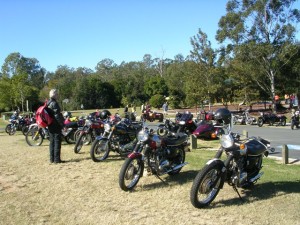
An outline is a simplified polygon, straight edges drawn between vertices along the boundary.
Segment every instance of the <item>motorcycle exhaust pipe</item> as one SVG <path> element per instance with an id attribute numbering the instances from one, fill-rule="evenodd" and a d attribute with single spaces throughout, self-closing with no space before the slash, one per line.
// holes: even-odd
<path id="1" fill-rule="evenodd" d="M 164 173 L 168 173 L 179 169 L 188 164 L 187 162 L 180 164 L 169 170 Z"/>
<path id="2" fill-rule="evenodd" d="M 254 182 L 260 178 L 264 173 L 265 172 L 262 172 L 258 174 L 254 177 L 249 180 L 249 182 L 253 183 Z"/>

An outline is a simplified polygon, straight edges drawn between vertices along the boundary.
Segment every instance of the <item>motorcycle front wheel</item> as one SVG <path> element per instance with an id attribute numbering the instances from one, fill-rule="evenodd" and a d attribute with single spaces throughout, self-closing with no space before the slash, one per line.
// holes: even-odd
<path id="1" fill-rule="evenodd" d="M 222 187 L 224 182 L 225 181 L 221 178 L 222 174 L 223 163 L 219 161 L 215 161 L 210 164 L 204 167 L 197 175 L 193 183 L 190 194 L 190 199 L 193 206 L 197 208 L 202 208 L 208 206 L 215 198 L 218 194 L 221 186 Z"/>
<path id="2" fill-rule="evenodd" d="M 41 135 L 39 131 L 38 127 L 34 128 L 33 128 L 28 131 L 25 136 L 26 143 L 30 146 L 39 146 L 43 143 L 43 139 L 44 139 Z"/>
<path id="3" fill-rule="evenodd" d="M 12 125 L 10 124 L 8 124 L 5 129 L 6 133 L 9 134 L 11 129 L 12 129 Z"/>
<path id="4" fill-rule="evenodd" d="M 25 136 L 29 129 L 29 126 L 23 126 L 22 128 L 22 132 L 24 136 Z"/>
<path id="5" fill-rule="evenodd" d="M 96 140 L 94 141 L 90 150 L 90 155 L 93 161 L 96 162 L 100 162 L 104 160 L 108 157 L 110 150 L 110 145 L 109 140 L 105 139 L 101 139 L 103 140 Z"/>
<path id="6" fill-rule="evenodd" d="M 79 153 L 83 145 L 89 145 L 87 144 L 91 143 L 91 139 L 92 139 L 91 135 L 86 133 L 82 133 L 76 140 L 75 146 L 74 147 L 74 151 L 75 153 Z"/>
<path id="7" fill-rule="evenodd" d="M 121 168 L 119 176 L 119 184 L 120 188 L 124 191 L 129 191 L 133 189 L 137 184 L 139 180 L 143 174 L 144 166 L 142 159 L 136 158 L 127 158 Z"/>

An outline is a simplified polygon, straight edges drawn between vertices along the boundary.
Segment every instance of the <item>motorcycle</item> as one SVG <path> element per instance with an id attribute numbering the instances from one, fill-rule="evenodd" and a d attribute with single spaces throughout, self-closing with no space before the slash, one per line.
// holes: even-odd
<path id="1" fill-rule="evenodd" d="M 292 113 L 291 120 L 291 129 L 293 130 L 295 126 L 298 130 L 299 126 L 299 110 L 296 110 L 296 111 Z"/>
<path id="2" fill-rule="evenodd" d="M 185 113 L 178 116 L 177 117 L 176 122 L 179 126 L 180 128 L 178 132 L 183 132 L 189 135 L 193 133 L 196 130 L 197 126 L 196 122 L 193 119 L 193 113 L 192 115 L 189 111 L 185 112 Z"/>
<path id="3" fill-rule="evenodd" d="M 12 116 L 9 120 L 10 124 L 7 125 L 5 129 L 6 133 L 8 133 L 9 135 L 13 135 L 17 132 L 15 131 L 20 131 L 24 128 L 23 127 L 27 125 L 27 121 L 23 118 L 25 117 L 19 116 Z"/>
<path id="4" fill-rule="evenodd" d="M 31 124 L 28 131 L 25 136 L 26 143 L 30 146 L 40 146 L 43 142 L 44 139 L 49 139 L 49 132 L 47 128 L 43 128 L 38 126 L 37 123 L 33 123 L 35 124 Z M 73 124 L 70 124 L 66 125 L 66 128 L 62 130 L 62 139 L 66 141 L 68 144 L 72 144 L 76 142 L 74 140 L 75 136 L 74 135 L 76 130 L 78 129 L 78 123 L 77 125 L 72 123 Z"/>
<path id="5" fill-rule="evenodd" d="M 224 125 L 222 128 L 222 135 L 220 139 L 221 146 L 217 152 L 214 158 L 208 161 L 202 170 L 200 170 L 193 182 L 193 183 L 190 193 L 190 200 L 193 206 L 197 208 L 202 208 L 208 206 L 216 197 L 226 181 L 231 186 L 232 186 L 239 196 L 241 198 L 237 188 L 247 188 L 253 185 L 264 173 L 259 171 L 262 169 L 263 156 L 267 157 L 270 150 L 273 151 L 270 146 L 270 142 L 259 137 L 252 137 L 242 140 L 240 136 L 241 135 L 231 132 L 230 125 Z M 221 157 L 224 152 L 226 155 L 226 159 L 222 161 Z"/>
<path id="6" fill-rule="evenodd" d="M 252 124 L 256 123 L 256 118 L 250 115 L 249 111 L 248 109 L 244 111 L 241 115 L 239 114 L 234 115 L 233 118 L 233 123 L 234 125 L 238 123 L 242 125 L 246 124 L 247 125 L 254 125 Z"/>
<path id="7" fill-rule="evenodd" d="M 78 138 L 76 138 L 76 142 L 74 147 L 74 151 L 75 153 L 79 153 L 83 145 L 87 145 L 93 142 L 97 136 L 99 136 L 103 133 L 104 129 L 104 122 L 99 119 L 96 120 L 88 119 L 86 121 L 85 119 L 85 124 L 78 134 Z"/>
<path id="8" fill-rule="evenodd" d="M 145 171 L 149 175 L 153 174 L 154 175 L 161 180 L 163 180 L 159 177 L 165 174 L 172 175 L 178 174 L 187 163 L 185 161 L 185 153 L 188 149 L 189 143 L 187 134 L 181 133 L 177 134 L 169 132 L 163 128 L 158 128 L 156 134 L 152 129 L 144 128 L 138 133 L 138 141 L 133 151 L 128 156 L 121 168 L 119 175 L 119 185 L 122 190 L 127 191 L 132 190 L 137 184 Z"/>
<path id="9" fill-rule="evenodd" d="M 275 124 L 275 122 L 277 126 L 282 125 L 280 126 L 285 126 L 286 124 L 286 116 L 282 115 L 278 115 L 271 113 L 266 113 L 260 112 L 260 116 L 257 121 L 258 126 L 261 127 L 263 126 L 263 124 L 267 123 L 271 126 Z"/>
<path id="10" fill-rule="evenodd" d="M 104 130 L 103 135 L 96 137 L 91 147 L 90 152 L 91 159 L 95 162 L 100 162 L 105 160 L 109 155 L 110 151 L 116 152 L 122 156 L 127 156 L 127 154 L 131 152 L 133 148 L 130 143 L 134 141 L 138 132 L 142 127 L 142 123 L 138 122 L 133 122 L 128 119 L 124 119 L 120 121 L 117 119 L 116 121 L 112 120 L 107 121 L 104 125 Z"/>

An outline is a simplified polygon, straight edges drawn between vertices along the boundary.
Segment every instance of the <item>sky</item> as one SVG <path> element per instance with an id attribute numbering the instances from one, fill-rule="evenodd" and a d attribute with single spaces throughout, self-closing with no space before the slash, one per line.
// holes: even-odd
<path id="1" fill-rule="evenodd" d="M 214 48 L 219 46 L 215 39 L 219 19 L 226 14 L 226 0 L 217 0 L 213 1 L 201 0 L 84 0 L 0 0 L 0 67 L 4 62 L 6 57 L 11 53 L 18 52 L 25 57 L 37 59 L 42 67 L 51 72 L 55 72 L 58 66 L 65 65 L 71 68 L 85 67 L 94 70 L 98 62 L 107 58 L 112 60 L 118 65 L 123 62 L 142 61 L 145 54 L 149 54 L 154 58 L 168 58 L 173 59 L 177 54 L 181 54 L 185 57 L 189 55 L 191 48 L 190 39 L 198 33 L 199 29 L 206 33 Z M 299 0 L 296 4 L 300 7 Z"/>

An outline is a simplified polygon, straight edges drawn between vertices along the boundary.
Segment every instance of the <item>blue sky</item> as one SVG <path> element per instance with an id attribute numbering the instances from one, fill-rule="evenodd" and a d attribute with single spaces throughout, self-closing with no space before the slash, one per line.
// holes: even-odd
<path id="1" fill-rule="evenodd" d="M 2 66 L 6 57 L 11 53 L 18 52 L 25 57 L 36 58 L 47 71 L 54 72 L 59 65 L 66 65 L 73 68 L 86 67 L 94 70 L 98 62 L 106 58 L 112 59 L 116 63 L 135 61 L 142 61 L 144 54 L 151 54 L 152 58 L 161 57 L 173 59 L 178 54 L 188 55 L 191 49 L 190 38 L 197 34 L 199 28 L 207 34 L 214 47 L 218 47 L 214 39 L 218 25 L 219 20 L 225 13 L 226 0 L 209 1 L 205 0 L 108 0 L 98 0 L 0 0 L 0 66 Z M 300 5 L 298 0 L 297 5 Z"/>

